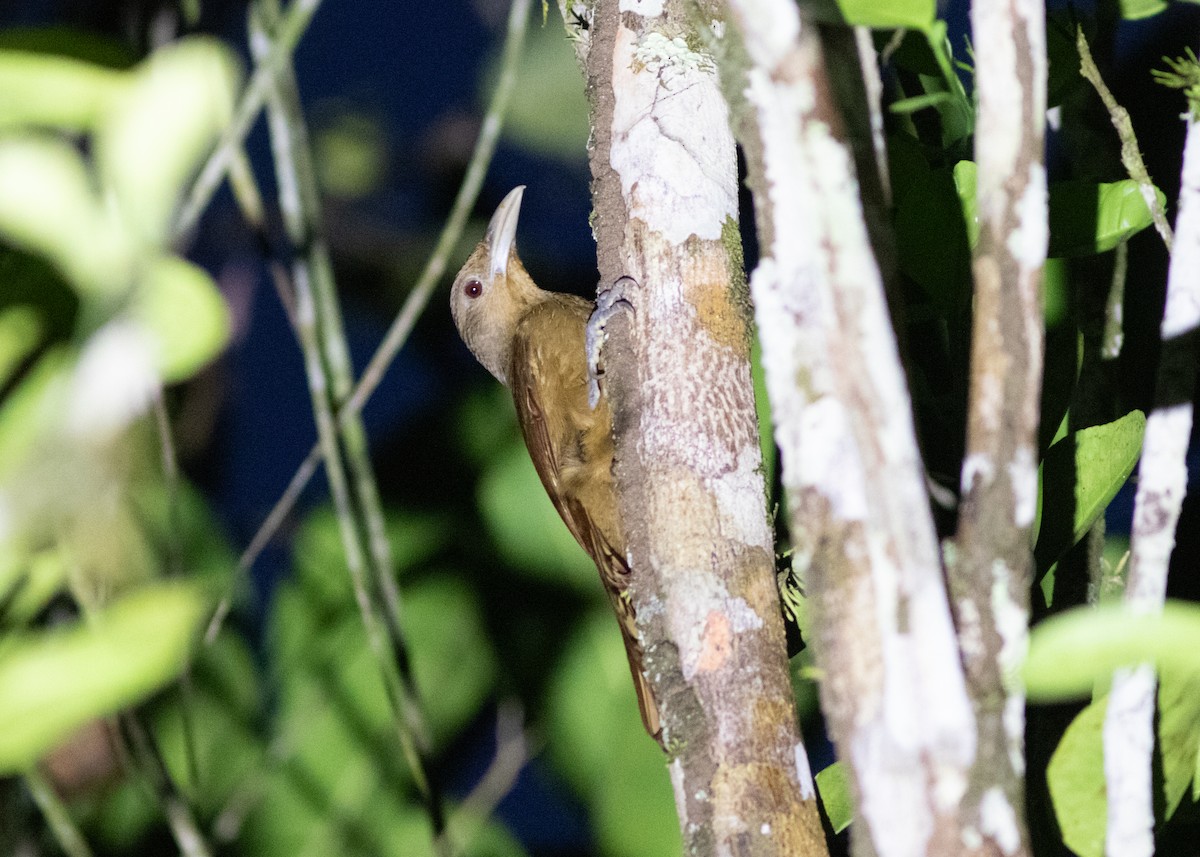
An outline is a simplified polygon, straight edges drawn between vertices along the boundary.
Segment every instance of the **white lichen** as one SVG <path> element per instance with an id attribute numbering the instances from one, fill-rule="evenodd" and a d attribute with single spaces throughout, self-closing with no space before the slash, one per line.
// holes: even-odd
<path id="1" fill-rule="evenodd" d="M 620 0 L 618 9 L 622 12 L 632 12 L 640 15 L 644 17 L 656 17 L 662 15 L 663 11 L 663 0 Z"/>
<path id="2" fill-rule="evenodd" d="M 1014 522 L 1017 527 L 1023 529 L 1032 525 L 1036 512 L 1038 487 L 1037 466 L 1032 447 L 1027 444 L 1022 444 L 1017 447 L 1013 458 L 1007 466 L 1014 503 Z"/>
<path id="3" fill-rule="evenodd" d="M 1022 268 L 1027 271 L 1039 270 L 1046 259 L 1049 236 L 1047 201 L 1046 173 L 1042 163 L 1035 161 L 1029 165 L 1029 175 L 1021 196 L 1015 203 L 1016 226 L 1009 234 L 1006 245 L 1009 252 Z"/>
<path id="4" fill-rule="evenodd" d="M 995 471 L 991 456 L 984 453 L 970 453 L 964 460 L 962 470 L 961 489 L 964 495 L 973 490 L 978 480 L 981 488 L 991 484 L 995 477 Z"/>
<path id="5" fill-rule="evenodd" d="M 983 794 L 980 804 L 980 829 L 982 833 L 994 840 L 1004 854 L 1011 855 L 1017 853 L 1021 843 L 1019 825 L 1016 813 L 1009 800 L 998 787 L 992 787 Z"/>
<path id="6" fill-rule="evenodd" d="M 720 240 L 726 219 L 737 217 L 736 157 L 726 104 L 719 91 L 712 59 L 692 49 L 681 39 L 669 39 L 658 33 L 649 33 L 639 41 L 633 31 L 623 25 L 618 28 L 613 79 L 614 102 L 610 163 L 620 178 L 630 217 L 641 220 L 672 243 L 682 243 L 693 235 L 706 240 Z"/>
<path id="7" fill-rule="evenodd" d="M 1006 689 L 1013 691 L 1021 689 L 1019 672 L 1027 651 L 1028 643 L 1028 611 L 1013 598 L 1010 591 L 1013 573 L 1003 560 L 997 558 L 992 565 L 991 608 L 996 629 L 1001 641 L 1001 648 L 997 655 L 997 659 Z"/>
<path id="8" fill-rule="evenodd" d="M 794 751 L 797 779 L 800 789 L 801 798 L 805 800 L 813 799 L 816 795 L 815 784 L 807 754 L 803 743 L 797 743 L 794 747 Z"/>
<path id="9" fill-rule="evenodd" d="M 670 89 L 673 81 L 694 72 L 715 73 L 716 65 L 708 54 L 691 49 L 684 38 L 677 36 L 671 39 L 658 32 L 649 32 L 634 46 L 633 59 L 635 69 L 642 70 L 658 75 L 661 83 L 665 88 Z"/>

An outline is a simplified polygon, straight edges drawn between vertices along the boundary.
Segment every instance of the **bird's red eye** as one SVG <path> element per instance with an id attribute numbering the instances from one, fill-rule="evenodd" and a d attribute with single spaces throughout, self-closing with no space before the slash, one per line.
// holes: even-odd
<path id="1" fill-rule="evenodd" d="M 483 291 L 483 284 L 477 279 L 472 279 L 465 282 L 463 289 L 465 294 L 470 298 L 474 299 L 482 295 Z"/>

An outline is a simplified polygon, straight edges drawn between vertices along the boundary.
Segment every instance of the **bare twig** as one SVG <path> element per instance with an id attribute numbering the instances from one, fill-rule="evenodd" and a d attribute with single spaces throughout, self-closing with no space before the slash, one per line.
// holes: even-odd
<path id="1" fill-rule="evenodd" d="M 160 385 L 155 393 L 153 407 L 160 444 L 160 457 L 166 497 L 168 574 L 176 578 L 183 574 L 182 522 L 179 505 L 179 487 L 180 477 L 176 450 L 163 389 Z M 179 680 L 180 692 L 180 709 L 186 764 L 189 781 L 195 786 L 200 782 L 198 758 L 196 752 L 194 723 L 192 713 L 192 703 L 194 699 L 194 686 L 190 659 L 184 666 Z"/>
<path id="2" fill-rule="evenodd" d="M 532 0 L 514 0 L 509 16 L 500 74 L 467 170 L 450 214 L 440 233 L 437 243 L 419 278 L 348 400 L 339 413 L 338 423 L 360 412 L 402 347 L 446 269 L 449 256 L 459 241 L 467 219 L 477 199 L 494 152 L 513 87 L 523 44 Z M 284 521 L 321 462 L 322 453 L 319 443 L 314 445 L 295 473 L 288 487 L 272 509 L 240 558 L 234 578 L 240 580 Z M 229 610 L 230 599 L 227 595 L 221 602 L 209 626 L 206 640 L 212 641 Z"/>
<path id="3" fill-rule="evenodd" d="M 424 729 L 414 690 L 406 679 L 404 665 L 407 649 L 397 626 L 379 620 L 374 590 L 387 592 L 388 581 L 394 587 L 381 511 L 366 450 L 365 432 L 359 419 L 338 426 L 334 415 L 348 394 L 350 367 L 328 250 L 319 232 L 319 198 L 304 119 L 292 68 L 286 63 L 279 68 L 267 93 L 268 121 L 286 231 L 296 251 L 291 273 L 296 302 L 296 328 L 301 344 L 318 431 L 350 575 L 371 652 L 380 671 L 391 707 L 401 749 L 426 806 L 435 838 L 444 830 L 444 812 L 440 794 L 431 777 L 423 743 Z M 269 60 L 276 6 L 268 0 L 261 0 L 250 8 L 251 53 L 260 64 Z M 389 594 L 399 601 L 394 589 Z"/>
<path id="4" fill-rule="evenodd" d="M 1105 360 L 1116 360 L 1120 355 L 1124 340 L 1124 326 L 1123 311 L 1128 262 L 1128 243 L 1122 240 L 1115 249 L 1113 271 L 1106 303 L 1105 322 L 1101 347 L 1101 357 Z"/>
<path id="5" fill-rule="evenodd" d="M 92 857 L 92 851 L 72 818 L 67 808 L 51 784 L 38 768 L 34 766 L 24 773 L 24 777 L 30 793 L 46 821 L 55 840 L 67 857 Z"/>
<path id="6" fill-rule="evenodd" d="M 500 802 L 512 789 L 521 771 L 532 756 L 525 730 L 523 709 L 518 701 L 505 701 L 498 706 L 496 729 L 496 748 L 492 761 L 482 777 L 455 812 L 443 836 L 452 842 L 458 852 L 466 853 L 484 821 L 493 813 Z"/>
<path id="7" fill-rule="evenodd" d="M 212 857 L 212 851 L 198 825 L 187 801 L 168 769 L 157 742 L 137 711 L 126 711 L 119 716 L 121 727 L 119 731 L 120 739 L 137 772 L 150 788 L 153 798 L 163 811 L 173 838 L 183 857 Z"/>
<path id="8" fill-rule="evenodd" d="M 1141 155 L 1137 140 L 1128 111 L 1118 103 L 1104 82 L 1091 54 L 1082 26 L 1078 26 L 1076 46 L 1080 57 L 1080 72 L 1093 86 L 1104 104 L 1121 143 L 1121 161 L 1130 177 L 1136 182 L 1150 212 L 1155 227 L 1169 252 L 1172 248 L 1173 236 L 1163 208 L 1157 197 L 1156 190 Z"/>
<path id="9" fill-rule="evenodd" d="M 195 179 L 177 218 L 173 233 L 177 239 L 190 231 L 195 225 L 225 176 L 264 105 L 267 94 L 279 69 L 290 65 L 292 54 L 321 4 L 321 0 L 292 0 L 277 27 L 267 56 L 257 64 L 238 105 L 233 119 L 222 134 L 213 151 Z"/>

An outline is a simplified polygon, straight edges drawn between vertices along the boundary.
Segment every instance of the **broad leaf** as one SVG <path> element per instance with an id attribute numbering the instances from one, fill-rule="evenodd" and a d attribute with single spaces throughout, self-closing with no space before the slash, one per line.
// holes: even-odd
<path id="1" fill-rule="evenodd" d="M 1145 426 L 1145 414 L 1135 410 L 1115 421 L 1070 434 L 1050 447 L 1042 463 L 1042 496 L 1034 531 L 1038 533 L 1035 554 L 1039 574 L 1044 572 L 1086 534 L 1127 480 L 1139 458 Z"/>
<path id="2" fill-rule="evenodd" d="M 1058 701 L 1086 697 L 1098 683 L 1107 682 L 1114 669 L 1143 662 L 1155 663 L 1163 672 L 1169 670 L 1188 676 L 1200 674 L 1200 605 L 1168 600 L 1161 615 L 1134 615 L 1122 604 L 1103 604 L 1097 607 L 1079 607 L 1054 616 L 1036 626 L 1031 632 L 1029 654 L 1023 670 L 1028 698 L 1034 701 Z"/>
<path id="3" fill-rule="evenodd" d="M 478 501 L 487 526 L 502 555 L 520 571 L 588 592 L 601 593 L 594 564 L 573 538 L 549 499 L 524 446 L 520 441 L 514 441 L 496 452 L 479 484 Z"/>
<path id="4" fill-rule="evenodd" d="M 152 263 L 136 294 L 134 313 L 154 338 L 161 377 L 168 383 L 185 380 L 211 361 L 222 351 L 229 339 L 231 324 L 227 307 L 211 277 L 201 268 L 177 257 L 164 256 Z"/>
<path id="5" fill-rule="evenodd" d="M 194 589 L 177 585 L 158 585 L 135 592 L 100 612 L 93 620 L 65 629 L 11 636 L 0 654 L 0 773 L 13 773 L 25 769 L 84 722 L 136 703 L 174 677 L 181 668 L 205 608 L 205 599 Z"/>
<path id="6" fill-rule="evenodd" d="M 1107 806 L 1103 765 L 1103 741 L 1102 736 L 1107 700 L 1103 698 L 1088 705 L 1069 725 L 1053 754 L 1046 770 L 1047 783 L 1064 843 L 1079 857 L 1103 857 Z"/>
<path id="7" fill-rule="evenodd" d="M 1066 181 L 1052 184 L 1049 189 L 1050 257 L 1062 257 L 1088 255 L 1105 252 L 1112 249 L 1152 223 L 1151 213 L 1137 183 L 1129 179 L 1115 182 L 1098 184 L 1083 181 Z M 1165 195 L 1155 187 L 1155 195 L 1160 206 L 1164 204 Z"/>
<path id="8" fill-rule="evenodd" d="M 136 237 L 153 246 L 161 246 L 168 236 L 169 224 L 180 190 L 231 116 L 236 75 L 234 61 L 227 48 L 213 40 L 192 37 L 157 50 L 135 70 L 132 81 L 98 127 L 96 138 L 96 157 L 104 183 L 111 188 L 126 225 Z"/>
<path id="9" fill-rule="evenodd" d="M 856 26 L 864 26 L 879 29 L 904 28 L 922 30 L 933 24 L 936 12 L 936 3 L 932 0 L 838 0 L 838 6 L 847 23 Z"/>
<path id="10" fill-rule="evenodd" d="M 844 763 L 840 761 L 836 761 L 818 773 L 815 778 L 819 795 L 834 832 L 839 833 L 850 825 L 854 817 L 854 805 L 849 773 Z"/>

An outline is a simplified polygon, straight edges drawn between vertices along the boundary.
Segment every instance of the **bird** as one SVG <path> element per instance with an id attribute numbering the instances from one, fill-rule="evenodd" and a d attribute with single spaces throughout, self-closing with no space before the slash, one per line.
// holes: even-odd
<path id="1" fill-rule="evenodd" d="M 544 290 L 536 285 L 519 258 L 515 240 L 524 186 L 518 186 L 506 195 L 497 208 L 482 239 L 455 278 L 450 301 L 453 320 L 463 341 L 478 362 L 511 391 L 523 439 L 543 486 L 568 529 L 595 564 L 619 624 L 645 730 L 662 744 L 660 715 L 643 668 L 644 655 L 628 590 L 630 569 L 618 508 L 613 472 L 612 410 L 603 392 L 589 396 L 589 377 L 587 328 L 596 304 L 578 296 Z"/>

